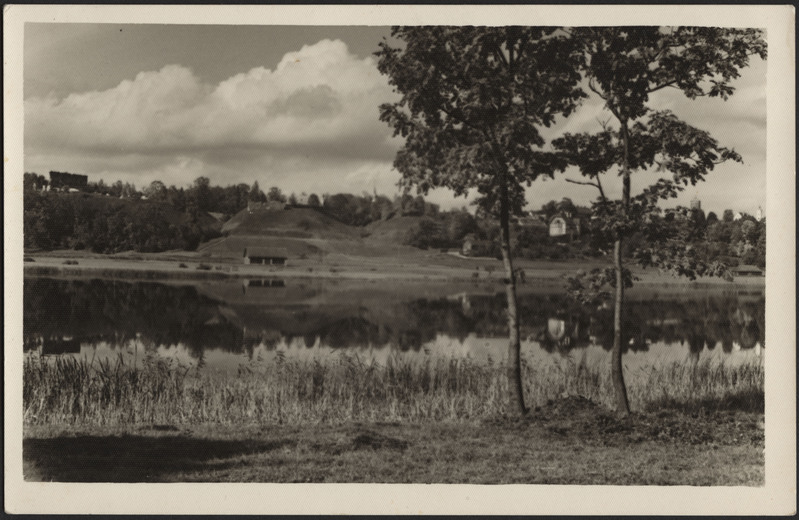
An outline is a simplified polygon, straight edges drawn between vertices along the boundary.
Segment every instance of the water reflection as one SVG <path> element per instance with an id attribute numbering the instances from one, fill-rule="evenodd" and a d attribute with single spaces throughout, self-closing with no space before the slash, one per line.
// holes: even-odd
<path id="1" fill-rule="evenodd" d="M 195 285 L 174 285 L 146 282 L 30 278 L 24 283 L 24 348 L 48 354 L 75 353 L 82 346 L 106 345 L 112 348 L 124 348 L 134 342 L 150 350 L 184 347 L 193 359 L 203 361 L 208 351 L 215 350 L 252 355 L 258 347 L 271 351 L 282 345 L 310 348 L 348 349 L 359 348 L 417 351 L 441 343 L 442 339 L 462 344 L 467 338 L 492 340 L 507 337 L 504 294 L 471 294 L 467 292 L 424 298 L 392 298 L 381 294 L 381 289 L 370 287 L 368 300 L 353 298 L 339 287 L 310 282 L 263 279 Z M 735 350 L 762 349 L 765 345 L 765 298 L 762 291 L 693 293 L 677 297 L 632 293 L 624 320 L 628 335 L 625 350 L 635 352 L 647 352 L 653 344 L 684 345 L 693 354 L 718 348 L 726 354 Z M 519 296 L 519 311 L 522 337 L 551 354 L 568 355 L 572 350 L 595 346 L 609 351 L 613 343 L 612 310 L 608 305 L 587 308 L 556 294 L 532 294 Z"/>

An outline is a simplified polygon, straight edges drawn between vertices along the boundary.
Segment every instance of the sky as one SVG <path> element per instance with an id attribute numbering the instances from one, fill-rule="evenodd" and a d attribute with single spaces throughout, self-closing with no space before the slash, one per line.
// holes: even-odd
<path id="1" fill-rule="evenodd" d="M 52 170 L 86 174 L 92 180 L 132 182 L 140 189 L 157 179 L 168 185 L 187 186 L 202 175 L 216 185 L 257 182 L 263 190 L 276 185 L 286 193 L 398 193 L 399 174 L 391 165 L 402 143 L 378 117 L 378 105 L 399 99 L 376 67 L 375 52 L 381 39 L 389 37 L 389 27 L 349 26 L 285 26 L 26 23 L 24 41 L 24 171 L 45 174 Z M 719 213 L 728 208 L 753 214 L 766 203 L 766 63 L 755 57 L 734 83 L 737 92 L 727 101 L 709 98 L 691 101 L 672 88 L 653 95 L 651 106 L 671 110 L 691 124 L 708 131 L 722 144 L 742 154 L 744 164 L 721 164 L 701 184 L 687 189 L 676 202 L 685 205 L 697 197 L 705 210 Z M 563 178 L 580 179 L 579 172 L 569 171 L 553 180 L 537 181 L 527 191 L 528 209 L 537 209 L 548 201 L 568 197 L 578 204 L 587 204 L 597 196 L 593 189 L 568 183 Z M 575 114 L 544 133 L 549 140 L 565 132 L 595 131 L 610 115 L 596 96 L 587 98 Z M 436 190 L 426 198 L 447 208 L 467 205 L 469 199 L 455 198 L 445 190 Z M 633 180 L 633 192 L 656 179 L 660 173 L 639 173 Z M 620 193 L 610 182 L 609 195 Z"/>

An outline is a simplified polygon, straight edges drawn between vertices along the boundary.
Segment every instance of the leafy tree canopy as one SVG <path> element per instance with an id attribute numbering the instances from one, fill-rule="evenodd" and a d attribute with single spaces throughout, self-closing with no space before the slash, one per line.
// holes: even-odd
<path id="1" fill-rule="evenodd" d="M 584 95 L 578 84 L 580 77 L 573 64 L 582 57 L 573 41 L 554 28 L 526 27 L 394 27 L 391 35 L 406 42 L 404 49 L 392 48 L 384 41 L 380 46 L 378 68 L 402 96 L 401 101 L 380 106 L 380 118 L 394 128 L 394 134 L 404 137 L 405 143 L 393 163 L 403 176 L 400 182 L 407 190 L 414 185 L 422 194 L 434 187 L 447 187 L 459 196 L 477 188 L 482 207 L 497 214 L 499 194 L 506 188 L 511 211 L 518 214 L 524 203 L 523 188 L 541 175 L 550 175 L 554 172 L 553 156 L 537 149 L 545 143 L 538 130 L 539 126 L 550 126 L 559 114 L 568 115 Z"/>

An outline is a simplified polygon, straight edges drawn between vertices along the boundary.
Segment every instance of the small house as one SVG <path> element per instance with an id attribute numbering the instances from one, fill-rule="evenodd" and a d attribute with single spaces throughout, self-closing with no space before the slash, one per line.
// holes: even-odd
<path id="1" fill-rule="evenodd" d="M 730 270 L 734 276 L 764 276 L 765 272 L 756 266 L 752 265 L 740 265 Z"/>
<path id="2" fill-rule="evenodd" d="M 559 237 L 569 235 L 572 237 L 576 235 L 580 235 L 581 229 L 581 223 L 579 217 L 572 217 L 569 215 L 561 214 L 553 217 L 549 223 L 549 235 L 552 237 Z"/>
<path id="3" fill-rule="evenodd" d="M 243 254 L 244 264 L 278 265 L 285 267 L 288 255 L 285 249 L 268 248 L 258 247 L 248 247 L 244 249 Z"/>

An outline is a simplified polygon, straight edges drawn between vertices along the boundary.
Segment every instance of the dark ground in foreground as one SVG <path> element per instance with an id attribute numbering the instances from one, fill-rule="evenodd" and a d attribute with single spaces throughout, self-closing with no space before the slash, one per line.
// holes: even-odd
<path id="1" fill-rule="evenodd" d="M 735 411 L 692 413 L 670 410 L 638 414 L 622 419 L 584 399 L 575 397 L 551 403 L 523 419 L 503 418 L 483 422 L 402 424 L 395 423 L 295 426 L 198 425 L 183 428 L 151 426 L 123 428 L 60 429 L 40 426 L 26 428 L 23 450 L 25 480 L 34 481 L 91 482 L 281 482 L 410 483 L 684 485 L 764 486 L 764 443 L 763 414 Z"/>

